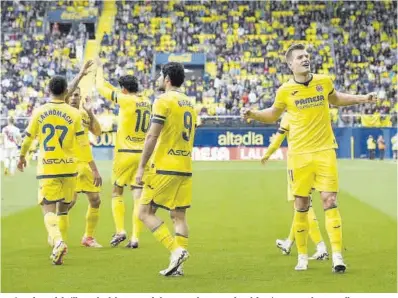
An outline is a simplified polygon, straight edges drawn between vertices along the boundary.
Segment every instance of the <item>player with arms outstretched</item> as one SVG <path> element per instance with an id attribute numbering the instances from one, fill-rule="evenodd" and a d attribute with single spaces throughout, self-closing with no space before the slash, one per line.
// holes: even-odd
<path id="1" fill-rule="evenodd" d="M 312 240 L 317 248 L 316 253 L 309 259 L 318 260 L 324 260 L 329 258 L 326 246 L 324 242 L 320 231 L 319 226 L 314 210 L 312 206 L 312 202 L 311 193 L 309 195 L 310 201 L 309 212 L 308 210 L 309 218 L 309 235 Z M 289 139 L 289 116 L 286 112 L 283 117 L 276 135 L 273 139 L 270 145 L 261 160 L 262 164 L 266 164 L 266 163 L 274 152 L 280 147 L 285 138 Z M 294 223 L 293 221 L 288 238 L 284 240 L 280 239 L 277 239 L 276 242 L 277 247 L 283 252 L 281 253 L 288 255 L 294 242 Z M 288 201 L 294 201 L 295 200 L 291 190 L 290 178 L 288 172 L 287 191 L 288 197 Z"/>
<path id="2" fill-rule="evenodd" d="M 332 248 L 333 272 L 344 272 L 346 268 L 342 254 L 342 222 L 337 203 L 338 181 L 337 162 L 335 149 L 337 146 L 332 128 L 329 110 L 329 103 L 339 107 L 376 101 L 376 95 L 372 93 L 365 95 L 352 95 L 335 91 L 332 80 L 326 75 L 311 74 L 309 55 L 303 44 L 294 44 L 286 51 L 286 61 L 293 74 L 293 78 L 284 84 L 278 89 L 273 107 L 258 111 L 247 109 L 242 109 L 242 116 L 266 123 L 272 123 L 277 121 L 285 110 L 289 115 L 289 158 L 288 169 L 290 173 L 292 191 L 295 198 L 296 211 L 294 218 L 294 228 L 296 244 L 298 251 L 298 263 L 295 270 L 307 270 L 308 264 L 307 244 L 309 225 L 308 219 L 309 201 L 308 195 L 313 187 L 320 192 L 325 212 L 326 229 L 328 233 Z"/>
<path id="3" fill-rule="evenodd" d="M 192 154 L 196 120 L 197 116 L 194 108 L 194 104 L 179 88 L 183 84 L 185 76 L 183 64 L 171 62 L 163 66 L 158 82 L 159 89 L 166 92 L 160 96 L 154 101 L 151 125 L 146 140 L 136 179 L 137 185 L 144 185 L 140 209 L 140 218 L 152 232 L 155 238 L 165 246 L 171 253 L 171 260 L 168 268 L 159 273 L 165 276 L 183 276 L 182 264 L 189 256 L 187 251 L 188 239 L 188 227 L 186 219 L 186 209 L 190 207 L 192 199 Z M 175 237 L 172 236 L 166 225 L 156 214 L 158 206 L 170 211 L 170 215 L 174 223 Z M 153 153 L 153 157 L 150 162 L 150 168 L 143 181 L 144 170 Z"/>
<path id="4" fill-rule="evenodd" d="M 149 127 L 151 111 L 151 105 L 148 98 L 138 93 L 138 82 L 135 76 L 127 75 L 119 78 L 120 91 L 104 80 L 101 61 L 98 59 L 97 79 L 96 83 L 99 93 L 107 99 L 112 101 L 120 106 L 116 139 L 112 176 L 113 189 L 112 194 L 112 212 L 116 228 L 116 232 L 111 239 L 110 244 L 115 247 L 127 238 L 124 223 L 125 210 L 123 196 L 123 188 L 128 185 L 133 192 L 134 206 L 132 221 L 132 236 L 125 248 L 138 248 L 139 242 L 139 236 L 143 225 L 138 216 L 138 208 L 142 190 L 142 186 L 135 183 L 135 177 L 144 145 L 145 137 Z"/>
<path id="5" fill-rule="evenodd" d="M 35 110 L 26 132 L 26 136 L 21 147 L 18 169 L 22 171 L 26 165 L 25 156 L 33 140 L 38 137 L 40 148 L 37 169 L 37 177 L 39 184 L 38 201 L 42 208 L 44 216 L 44 222 L 53 246 L 51 258 L 54 265 L 63 265 L 63 258 L 67 251 L 67 247 L 65 241 L 67 229 L 67 220 L 68 208 L 73 199 L 76 185 L 77 163 L 76 156 L 81 161 L 90 163 L 92 159 L 91 151 L 82 124 L 82 119 L 79 111 L 69 105 L 65 101 L 71 90 L 77 86 L 78 80 L 74 80 L 72 87 L 68 89 L 66 79 L 57 75 L 50 80 L 49 89 L 51 96 L 51 101 Z M 91 61 L 84 65 L 77 78 L 81 78 L 88 73 Z"/>
<path id="6" fill-rule="evenodd" d="M 79 193 L 85 193 L 89 201 L 89 204 L 86 215 L 86 220 L 85 233 L 81 242 L 82 246 L 99 248 L 102 247 L 96 240 L 94 237 L 94 233 L 99 219 L 99 210 L 101 202 L 99 193 L 100 193 L 102 183 L 102 179 L 95 165 L 90 165 L 88 162 L 78 161 L 78 172 L 76 188 L 73 200 L 69 207 L 69 211 L 73 207 L 76 202 L 78 192 Z M 71 106 L 79 110 L 82 118 L 82 123 L 87 141 L 89 142 L 88 136 L 89 131 L 96 136 L 101 136 L 101 127 L 92 110 L 92 104 L 91 99 L 87 97 L 83 105 L 81 107 L 81 91 L 78 86 L 73 92 L 68 101 Z"/>
<path id="7" fill-rule="evenodd" d="M 18 145 L 21 141 L 21 135 L 19 130 L 14 124 L 15 122 L 13 117 L 8 117 L 8 125 L 2 129 L 3 152 L 4 170 L 5 175 L 11 174 L 9 175 L 14 175 L 15 173 L 17 162 L 16 160 L 18 155 Z"/>

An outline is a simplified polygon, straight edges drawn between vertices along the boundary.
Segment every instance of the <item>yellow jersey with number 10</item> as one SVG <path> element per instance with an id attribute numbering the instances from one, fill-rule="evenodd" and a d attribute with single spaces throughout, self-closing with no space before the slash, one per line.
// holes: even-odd
<path id="1" fill-rule="evenodd" d="M 100 94 L 108 100 L 112 101 L 120 106 L 118 118 L 118 126 L 115 144 L 115 152 L 128 152 L 137 153 L 142 152 L 144 145 L 145 137 L 150 125 L 151 109 L 151 104 L 148 98 L 139 94 L 126 94 L 118 90 L 103 79 L 103 71 L 101 67 L 97 72 L 97 88 Z"/>
<path id="2" fill-rule="evenodd" d="M 153 106 L 152 118 L 152 122 L 164 125 L 155 148 L 152 161 L 152 167 L 156 168 L 156 172 L 160 174 L 170 174 L 188 176 L 192 176 L 192 154 L 197 117 L 192 100 L 183 93 L 179 91 L 168 91 L 160 96 L 155 102 Z"/>
<path id="3" fill-rule="evenodd" d="M 328 76 L 313 74 L 310 80 L 306 83 L 300 83 L 296 82 L 292 79 L 282 85 L 277 92 L 274 107 L 281 109 L 286 109 L 289 117 L 289 154 L 300 154 L 320 151 L 337 148 L 337 146 L 331 124 L 328 98 L 334 91 L 332 80 Z"/>

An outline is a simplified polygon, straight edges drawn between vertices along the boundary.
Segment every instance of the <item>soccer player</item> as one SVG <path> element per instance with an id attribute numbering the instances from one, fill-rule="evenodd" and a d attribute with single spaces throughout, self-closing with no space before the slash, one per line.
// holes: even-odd
<path id="1" fill-rule="evenodd" d="M 242 116 L 266 123 L 275 122 L 286 109 L 290 117 L 289 140 L 289 158 L 288 168 L 290 175 L 292 190 L 295 200 L 296 211 L 294 218 L 294 228 L 296 244 L 298 251 L 298 263 L 295 270 L 307 270 L 308 264 L 307 244 L 309 224 L 308 218 L 309 202 L 308 195 L 313 187 L 319 191 L 322 199 L 325 212 L 326 229 L 328 233 L 332 248 L 333 272 L 345 272 L 346 268 L 342 254 L 342 222 L 337 203 L 338 182 L 337 163 L 335 150 L 337 146 L 331 124 L 329 109 L 329 103 L 338 106 L 344 106 L 372 102 L 376 100 L 376 94 L 358 95 L 347 94 L 335 91 L 331 79 L 324 75 L 312 74 L 310 70 L 310 57 L 303 44 L 294 44 L 286 51 L 286 61 L 294 76 L 278 89 L 273 107 L 258 111 L 247 109 L 242 109 Z"/>
<path id="2" fill-rule="evenodd" d="M 99 210 L 101 202 L 99 193 L 101 189 L 102 179 L 93 160 L 94 165 L 91 165 L 85 162 L 78 162 L 78 172 L 76 189 L 73 200 L 69 207 L 69 211 L 73 207 L 76 202 L 78 192 L 79 193 L 85 193 L 89 201 L 89 204 L 86 215 L 86 220 L 85 233 L 81 241 L 82 246 L 99 248 L 102 247 L 95 239 L 93 236 L 99 219 Z M 77 87 L 68 101 L 71 106 L 79 110 L 82 118 L 82 122 L 87 142 L 89 142 L 88 137 L 88 133 L 89 131 L 96 136 L 101 136 L 101 127 L 92 110 L 92 104 L 91 99 L 87 97 L 81 109 L 81 92 L 79 87 Z"/>
<path id="3" fill-rule="evenodd" d="M 186 209 L 190 207 L 192 198 L 192 162 L 191 158 L 195 133 L 196 115 L 193 102 L 178 88 L 183 84 L 185 76 L 183 64 L 171 62 L 163 66 L 158 81 L 159 90 L 166 92 L 159 96 L 153 105 L 152 120 L 148 134 L 145 141 L 145 146 L 136 176 L 136 183 L 144 186 L 139 214 L 146 227 L 151 230 L 155 238 L 165 246 L 171 253 L 170 263 L 168 268 L 159 272 L 165 276 L 183 276 L 182 264 L 189 256 L 187 251 L 188 239 L 188 227 L 186 219 Z M 175 237 L 172 236 L 166 225 L 156 214 L 158 206 L 170 211 L 170 215 L 174 223 Z M 150 169 L 146 174 L 143 182 L 144 169 L 153 154 L 150 164 Z"/>
<path id="4" fill-rule="evenodd" d="M 15 122 L 13 117 L 8 117 L 8 125 L 2 129 L 3 148 L 4 170 L 5 175 L 11 174 L 9 175 L 14 175 L 16 169 L 17 161 L 16 161 L 18 153 L 18 145 L 21 141 L 21 135 L 19 130 L 14 124 Z"/>
<path id="5" fill-rule="evenodd" d="M 138 218 L 139 200 L 141 196 L 142 186 L 135 183 L 135 176 L 144 145 L 145 137 L 149 127 L 151 111 L 151 104 L 148 98 L 138 93 L 138 82 L 135 76 L 127 75 L 119 78 L 119 83 L 121 90 L 120 92 L 110 84 L 104 81 L 101 61 L 97 58 L 97 79 L 96 83 L 99 93 L 107 99 L 112 101 L 120 106 L 118 121 L 112 176 L 113 189 L 112 194 L 112 212 L 116 228 L 116 232 L 111 239 L 110 243 L 114 248 L 127 238 L 124 223 L 125 208 L 123 197 L 123 190 L 124 186 L 130 186 L 133 194 L 134 206 L 132 220 L 132 233 L 131 238 L 126 247 L 134 249 L 139 247 L 139 237 L 143 224 Z"/>
<path id="6" fill-rule="evenodd" d="M 309 235 L 312 240 L 317 247 L 317 252 L 309 259 L 318 260 L 324 260 L 329 258 L 326 246 L 323 240 L 319 227 L 318 223 L 312 204 L 311 191 L 309 195 L 310 200 L 310 204 L 308 213 L 309 215 Z M 264 164 L 268 161 L 270 157 L 280 146 L 285 138 L 289 139 L 288 135 L 289 133 L 289 115 L 285 113 L 280 124 L 280 126 L 276 135 L 261 160 L 262 164 Z M 277 247 L 286 255 L 290 254 L 291 247 L 294 242 L 294 223 L 293 221 L 288 238 L 284 240 L 280 239 L 277 239 L 276 242 Z M 287 189 L 288 197 L 288 201 L 294 201 L 294 197 L 291 191 L 290 179 L 288 173 Z"/>
<path id="7" fill-rule="evenodd" d="M 38 159 L 37 176 L 39 183 L 38 201 L 42 208 L 44 216 L 44 222 L 53 246 L 51 258 L 54 265 L 63 265 L 63 258 L 67 251 L 65 240 L 67 225 L 68 206 L 73 199 L 76 186 L 77 166 L 75 155 L 81 161 L 92 162 L 91 150 L 82 125 L 82 119 L 79 111 L 64 102 L 66 97 L 69 93 L 66 79 L 56 75 L 50 80 L 49 87 L 51 95 L 51 101 L 35 110 L 26 132 L 26 136 L 22 144 L 18 167 L 21 172 L 26 166 L 25 156 L 33 140 L 38 137 L 40 145 L 40 154 Z M 81 78 L 87 74 L 92 62 L 88 61 L 82 69 L 69 90 L 74 89 Z"/>

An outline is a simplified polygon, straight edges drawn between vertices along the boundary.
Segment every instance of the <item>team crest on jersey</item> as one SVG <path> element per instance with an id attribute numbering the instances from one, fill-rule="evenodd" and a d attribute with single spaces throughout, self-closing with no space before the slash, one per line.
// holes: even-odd
<path id="1" fill-rule="evenodd" d="M 316 89 L 318 92 L 323 92 L 323 88 L 322 85 L 318 85 L 317 84 Z"/>

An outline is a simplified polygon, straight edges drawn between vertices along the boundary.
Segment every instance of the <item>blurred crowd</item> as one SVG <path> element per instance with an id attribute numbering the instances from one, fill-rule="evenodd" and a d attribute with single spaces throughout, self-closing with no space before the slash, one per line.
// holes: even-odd
<path id="1" fill-rule="evenodd" d="M 283 55 L 293 40 L 307 43 L 312 56 L 312 72 L 330 75 L 334 80 L 336 90 L 363 93 L 377 91 L 380 100 L 376 106 L 361 106 L 331 110 L 333 124 L 341 126 L 391 126 L 397 123 L 397 59 L 396 55 L 397 17 L 397 3 L 391 1 L 335 2 L 312 2 L 294 1 L 290 2 L 250 1 L 203 1 L 155 1 L 117 1 L 117 12 L 112 32 L 104 34 L 100 47 L 100 55 L 105 62 L 105 72 L 109 80 L 116 86 L 119 75 L 134 74 L 139 78 L 143 92 L 153 100 L 156 77 L 153 71 L 154 53 L 159 52 L 197 52 L 206 54 L 206 67 L 202 76 L 192 76 L 185 83 L 185 92 L 196 100 L 197 110 L 201 116 L 239 115 L 240 107 L 249 106 L 261 109 L 272 105 L 276 89 L 291 76 Z M 46 31 L 42 20 L 50 6 L 65 7 L 69 1 L 50 2 L 6 2 L 2 1 L 2 20 L 9 26 L 2 26 L 2 116 L 13 113 L 17 116 L 29 116 L 33 108 L 46 99 L 45 83 L 48 78 L 55 73 L 66 75 L 70 79 L 76 71 L 80 61 L 76 45 L 84 46 L 86 37 L 83 26 L 64 34 L 58 32 L 56 24 Z M 106 115 L 118 114 L 118 108 L 102 99 L 98 99 L 95 112 Z M 90 1 L 88 5 L 99 5 L 99 1 Z"/>

